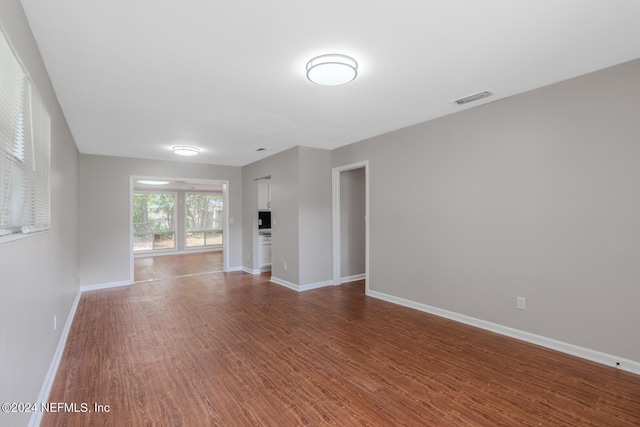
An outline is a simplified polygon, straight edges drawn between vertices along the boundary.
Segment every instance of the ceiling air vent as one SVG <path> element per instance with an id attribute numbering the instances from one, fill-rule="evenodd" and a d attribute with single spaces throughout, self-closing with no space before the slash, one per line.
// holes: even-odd
<path id="1" fill-rule="evenodd" d="M 483 91 L 465 97 L 453 100 L 452 102 L 458 105 L 462 105 L 488 97 L 493 95 L 493 92 L 487 91 Z"/>

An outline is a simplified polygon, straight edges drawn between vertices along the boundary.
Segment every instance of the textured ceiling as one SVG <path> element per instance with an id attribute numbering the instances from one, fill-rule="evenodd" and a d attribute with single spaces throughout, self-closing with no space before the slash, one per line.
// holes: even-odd
<path id="1" fill-rule="evenodd" d="M 240 166 L 297 145 L 330 149 L 640 57 L 640 1 L 630 0 L 447 1 L 327 0 L 318 4 L 297 0 L 248 1 L 176 0 L 21 0 L 63 110 L 81 153 L 156 159 L 176 160 L 169 147 L 178 144 L 198 145 L 203 150 L 198 157 L 178 160 Z M 359 77 L 345 86 L 321 87 L 306 80 L 305 65 L 310 58 L 325 53 L 343 53 L 358 59 Z M 461 107 L 449 101 L 483 90 L 492 90 L 496 96 Z"/>

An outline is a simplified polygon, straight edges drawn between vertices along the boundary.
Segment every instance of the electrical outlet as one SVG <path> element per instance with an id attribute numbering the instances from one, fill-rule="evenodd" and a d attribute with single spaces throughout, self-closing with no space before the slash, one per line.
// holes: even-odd
<path id="1" fill-rule="evenodd" d="M 54 315 L 53 329 L 56 330 L 57 330 L 57 315 Z"/>
<path id="2" fill-rule="evenodd" d="M 284 270 L 285 270 L 289 269 L 288 268 L 287 262 L 284 262 L 284 266 L 283 264 Z"/>
<path id="3" fill-rule="evenodd" d="M 524 297 L 517 297 L 517 303 L 516 305 L 518 309 L 525 310 L 526 308 L 526 301 Z"/>
<path id="4" fill-rule="evenodd" d="M 250 254 L 248 251 L 246 254 L 246 259 L 249 260 L 250 258 Z"/>

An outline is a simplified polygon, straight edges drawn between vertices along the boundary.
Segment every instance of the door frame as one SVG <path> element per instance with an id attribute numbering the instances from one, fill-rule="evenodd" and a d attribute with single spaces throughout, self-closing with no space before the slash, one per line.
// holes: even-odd
<path id="1" fill-rule="evenodd" d="M 365 176 L 365 294 L 369 293 L 369 230 L 369 175 L 370 169 L 368 160 L 332 168 L 332 222 L 333 244 L 333 275 L 332 280 L 334 285 L 341 285 L 341 232 L 340 234 L 341 222 L 340 181 L 342 172 L 364 168 Z"/>
<path id="2" fill-rule="evenodd" d="M 214 183 L 222 185 L 223 203 L 224 208 L 223 229 L 223 241 L 222 245 L 223 257 L 223 271 L 229 271 L 229 197 L 228 192 L 229 180 L 204 179 L 186 178 L 181 178 L 161 176 L 152 176 L 130 175 L 129 190 L 129 236 L 130 240 L 129 245 L 130 275 L 129 281 L 134 284 L 134 262 L 133 239 L 133 205 L 134 181 L 140 179 L 175 181 L 182 181 L 192 183 Z M 176 245 L 177 243 L 177 235 L 176 237 Z"/>

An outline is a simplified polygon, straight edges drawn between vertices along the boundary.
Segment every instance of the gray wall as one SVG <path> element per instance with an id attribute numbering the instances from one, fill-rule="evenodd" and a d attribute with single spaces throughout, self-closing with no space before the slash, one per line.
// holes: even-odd
<path id="1" fill-rule="evenodd" d="M 77 276 L 78 266 L 78 152 L 56 98 L 21 6 L 18 0 L 3 0 L 0 4 L 0 25 L 28 70 L 51 115 L 52 134 L 51 205 L 52 226 L 50 231 L 15 241 L 0 244 L 0 402 L 33 402 L 37 399 L 47 372 L 52 361 L 66 321 L 79 288 Z M 0 425 L 27 425 L 30 414 L 0 414 Z M 57 315 L 58 325 L 57 330 L 53 329 L 53 318 Z"/>
<path id="2" fill-rule="evenodd" d="M 299 284 L 304 285 L 326 282 L 332 279 L 332 218 L 331 151 L 305 147 L 299 147 L 299 208 L 300 279 Z"/>
<path id="3" fill-rule="evenodd" d="M 242 228 L 240 217 L 242 211 L 241 184 L 241 168 L 200 164 L 90 155 L 82 154 L 80 158 L 80 266 L 80 285 L 85 286 L 122 282 L 130 280 L 130 176 L 152 176 L 173 178 L 229 180 L 229 198 L 228 215 L 235 221 L 229 228 L 229 254 L 230 268 L 240 268 L 242 264 L 241 256 Z"/>
<path id="4" fill-rule="evenodd" d="M 332 163 L 334 167 L 368 159 L 370 167 L 370 289 L 640 362 L 640 342 L 638 338 L 640 287 L 640 164 L 640 60 L 621 65 L 334 150 Z M 516 310 L 516 296 L 526 297 L 527 310 Z"/>
<path id="5" fill-rule="evenodd" d="M 257 179 L 271 176 L 272 244 L 272 276 L 291 283 L 298 284 L 299 275 L 298 228 L 298 146 L 290 149 L 249 165 L 242 167 L 243 191 L 243 240 L 244 268 L 251 270 L 258 270 L 257 243 L 258 230 L 257 221 Z M 287 265 L 287 270 L 283 270 L 285 261 Z"/>
<path id="6" fill-rule="evenodd" d="M 365 221 L 366 210 L 365 205 L 365 168 L 359 168 L 345 171 L 340 173 L 340 236 L 341 247 L 340 251 L 341 257 L 341 278 L 365 274 L 366 228 Z"/>
<path id="7" fill-rule="evenodd" d="M 243 238 L 244 268 L 251 270 L 258 270 L 257 249 L 257 178 L 271 177 L 272 227 L 272 276 L 295 285 L 307 285 L 331 280 L 332 269 L 331 258 L 331 151 L 304 147 L 295 147 L 243 167 L 243 203 L 246 208 L 243 214 Z M 285 261 L 288 268 L 284 269 Z"/>

